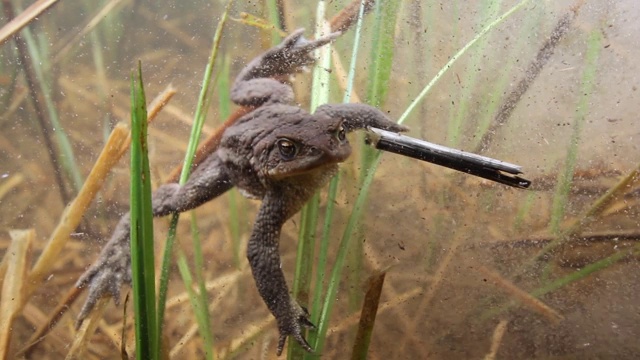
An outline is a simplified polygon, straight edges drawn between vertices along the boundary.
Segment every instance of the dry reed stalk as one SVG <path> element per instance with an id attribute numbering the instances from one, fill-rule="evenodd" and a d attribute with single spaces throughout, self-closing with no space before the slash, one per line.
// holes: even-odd
<path id="1" fill-rule="evenodd" d="M 155 97 L 149 105 L 147 112 L 147 121 L 150 125 L 155 119 L 159 113 L 168 103 L 177 91 L 170 83 L 162 92 Z M 131 142 L 131 137 L 130 131 L 123 145 L 122 145 L 118 156 L 123 156 L 125 152 L 129 149 Z"/>
<path id="2" fill-rule="evenodd" d="M 26 42 L 21 37 L 17 37 L 15 41 L 17 56 L 24 72 L 24 74 L 31 101 L 42 136 L 50 163 L 54 169 L 53 173 L 63 203 L 68 203 L 70 199 L 70 193 L 64 180 L 62 164 L 59 163 L 59 147 L 54 145 L 52 137 L 52 123 L 49 112 L 45 111 L 44 107 L 45 99 L 41 97 L 41 93 L 37 74 L 30 60 L 31 58 Z M 3 0 L 3 10 L 6 18 L 14 18 L 14 8 L 11 1 Z M 20 18 L 25 12 L 15 18 Z"/>
<path id="3" fill-rule="evenodd" d="M 81 39 L 95 29 L 95 27 L 99 25 L 99 23 L 107 18 L 107 15 L 123 2 L 123 0 L 112 0 L 104 5 L 96 14 L 85 23 L 77 27 L 81 29 L 80 31 L 74 31 L 68 36 L 64 38 L 58 43 L 63 45 L 57 50 L 54 49 L 53 53 L 55 54 L 51 63 L 58 63 L 75 45 L 79 44 Z"/>
<path id="4" fill-rule="evenodd" d="M 363 245 L 363 253 L 366 254 L 365 259 L 368 261 L 371 268 L 381 268 L 389 270 L 401 262 L 397 259 L 390 259 L 381 257 L 375 249 L 371 246 L 370 242 L 365 242 Z M 394 281 L 388 281 L 386 288 L 387 297 L 392 299 L 397 298 L 399 294 L 394 284 Z M 398 323 L 408 323 L 411 321 L 409 315 L 404 311 L 399 311 L 393 316 L 398 319 Z M 413 341 L 419 341 L 415 333 L 407 333 L 406 337 L 414 337 Z M 397 273 L 393 276 L 395 280 L 404 275 L 408 275 L 409 274 Z M 427 276 L 421 276 L 419 281 L 424 281 Z M 431 281 L 430 279 L 426 279 L 426 281 Z"/>
<path id="5" fill-rule="evenodd" d="M 554 324 L 556 324 L 565 318 L 563 316 L 549 306 L 525 291 L 519 288 L 514 284 L 497 273 L 481 265 L 476 267 L 480 272 L 490 279 L 493 283 L 501 288 L 522 304 L 545 317 Z"/>
<path id="6" fill-rule="evenodd" d="M 242 336 L 232 340 L 231 344 L 225 349 L 223 349 L 217 354 L 217 358 L 222 359 L 233 358 L 235 357 L 231 356 L 244 347 L 245 347 L 256 337 L 260 334 L 264 332 L 269 328 L 273 327 L 274 320 L 276 319 L 270 314 L 261 320 L 248 325 L 246 329 L 242 332 Z"/>
<path id="7" fill-rule="evenodd" d="M 376 318 L 378 312 L 380 299 L 384 282 L 388 270 L 389 269 L 375 270 L 368 280 L 368 288 L 366 292 L 362 307 L 358 329 L 353 343 L 353 347 L 351 359 L 354 360 L 366 358 L 370 343 Z"/>
<path id="8" fill-rule="evenodd" d="M 392 300 L 385 302 L 378 310 L 378 314 L 380 314 L 391 308 L 393 308 L 405 302 L 410 300 L 419 295 L 424 294 L 424 289 L 421 287 L 416 287 L 411 290 L 409 290 L 397 296 Z M 330 328 L 327 332 L 329 334 L 337 334 L 341 332 L 345 331 L 350 327 L 354 325 L 359 321 L 360 315 L 359 313 L 355 313 L 348 316 L 341 321 L 336 325 Z"/>
<path id="9" fill-rule="evenodd" d="M 478 145 L 472 152 L 479 153 L 485 152 L 493 142 L 494 137 L 500 129 L 506 125 L 519 102 L 540 74 L 550 59 L 560 41 L 569 30 L 574 20 L 581 5 L 581 0 L 580 4 L 571 9 L 569 12 L 562 16 L 548 38 L 538 52 L 535 58 L 527 67 L 521 80 L 514 86 L 512 91 L 505 97 L 491 125 L 482 137 Z"/>
<path id="10" fill-rule="evenodd" d="M 542 249 L 532 258 L 535 260 L 539 259 L 544 255 L 555 248 L 568 242 L 574 239 L 577 235 L 581 234 L 585 227 L 596 219 L 617 199 L 630 189 L 640 182 L 640 164 L 630 172 L 591 205 L 580 217 L 576 219 L 558 236 L 557 236 Z"/>
<path id="11" fill-rule="evenodd" d="M 20 185 L 24 180 L 24 175 L 21 173 L 16 173 L 9 177 L 7 181 L 0 185 L 0 200 L 2 200 L 6 194 L 14 188 Z"/>
<path id="12" fill-rule="evenodd" d="M 428 285 L 426 293 L 421 298 L 420 304 L 416 307 L 417 311 L 421 311 L 422 309 L 426 309 L 433 298 L 440 285 L 444 280 L 444 276 L 448 268 L 462 241 L 462 236 L 455 236 L 447 252 L 434 273 L 433 281 Z M 411 328 L 406 331 L 410 333 L 418 333 L 419 328 L 423 325 L 418 317 L 416 316 Z M 411 339 L 406 337 L 405 340 L 400 344 L 400 348 L 405 348 L 407 344 L 405 343 Z"/>
<path id="13" fill-rule="evenodd" d="M 109 298 L 103 298 L 98 301 L 93 312 L 92 310 L 89 316 L 82 324 L 77 333 L 65 359 L 66 360 L 86 359 L 86 346 L 91 336 L 97 327 L 104 311 L 109 301 Z"/>
<path id="14" fill-rule="evenodd" d="M 68 240 L 70 232 L 74 230 L 97 192 L 101 188 L 106 176 L 128 149 L 131 141 L 130 133 L 126 124 L 120 123 L 113 130 L 76 200 L 67 207 L 58 226 L 53 232 L 49 241 L 30 275 L 30 280 L 34 288 L 42 276 L 49 271 L 55 261 L 57 256 Z M 67 293 L 61 302 L 51 314 L 50 318 L 37 329 L 28 342 L 28 346 L 20 352 L 28 354 L 34 347 L 56 324 L 80 295 L 81 290 L 73 286 Z M 152 122 L 177 91 L 170 84 L 150 103 L 147 121 Z"/>
<path id="15" fill-rule="evenodd" d="M 11 37 L 34 20 L 45 11 L 58 2 L 58 0 L 38 0 L 32 4 L 20 14 L 16 16 L 4 26 L 0 30 L 0 46 L 10 39 Z M 3 0 L 3 6 L 11 6 L 11 2 L 8 0 Z"/>
<path id="16" fill-rule="evenodd" d="M 40 324 L 36 331 L 31 335 L 30 339 L 26 342 L 27 346 L 20 350 L 19 354 L 25 354 L 25 357 L 29 357 L 31 352 L 40 341 L 44 339 L 46 334 L 54 327 L 66 312 L 71 304 L 78 298 L 81 292 L 77 287 L 72 287 L 65 295 L 59 304 L 50 314 L 48 318 L 33 324 Z M 25 306 L 25 310 L 28 304 Z"/>
<path id="17" fill-rule="evenodd" d="M 115 127 L 104 148 L 78 195 L 66 208 L 61 217 L 60 222 L 51 235 L 41 255 L 34 266 L 29 277 L 29 288 L 27 289 L 25 301 L 42 281 L 46 274 L 50 272 L 64 246 L 70 238 L 70 234 L 77 228 L 86 210 L 95 196 L 102 186 L 111 169 L 117 162 L 120 158 L 121 154 L 120 150 L 126 140 L 128 132 L 126 125 L 120 124 Z"/>
<path id="18" fill-rule="evenodd" d="M 335 74 L 334 78 L 336 79 L 340 88 L 344 92 L 347 87 L 347 73 L 338 54 L 332 49 L 331 56 L 332 54 L 333 71 Z M 361 99 L 355 91 L 355 89 L 352 89 L 351 96 L 351 103 L 360 103 Z"/>
<path id="19" fill-rule="evenodd" d="M 633 187 L 640 183 L 640 164 L 625 176 L 615 185 L 593 203 L 589 209 L 583 214 L 581 218 L 577 220 L 571 225 L 567 231 L 568 237 L 582 231 L 582 228 L 601 214 L 612 205 L 612 203 Z"/>
<path id="20" fill-rule="evenodd" d="M 47 321 L 49 314 L 44 312 L 40 308 L 33 304 L 27 303 L 22 310 L 21 317 L 27 322 L 32 325 L 41 324 Z M 71 342 L 74 335 L 70 332 L 60 331 L 61 332 L 53 333 L 47 337 L 48 349 L 66 349 Z M 30 342 L 26 342 L 28 346 L 18 351 L 15 355 L 15 359 L 33 359 L 34 357 L 28 352 L 34 347 Z"/>
<path id="21" fill-rule="evenodd" d="M 361 0 L 354 0 L 346 6 L 336 15 L 330 20 L 330 27 L 332 32 L 339 31 L 344 32 L 354 25 L 357 21 Z M 370 0 L 365 0 L 364 5 L 364 11 L 363 15 L 368 13 L 373 7 L 376 1 Z"/>
<path id="22" fill-rule="evenodd" d="M 484 360 L 495 360 L 496 358 L 497 352 L 500 346 L 503 337 L 506 331 L 508 322 L 505 320 L 501 320 L 494 330 L 494 332 L 492 337 L 492 341 L 489 353 L 484 357 Z"/>
<path id="23" fill-rule="evenodd" d="M 0 334 L 0 358 L 7 359 L 9 354 L 9 349 L 10 339 L 12 332 L 12 321 L 21 309 L 24 298 L 26 294 L 25 289 L 25 281 L 27 277 L 28 259 L 28 255 L 35 236 L 35 230 L 32 229 L 28 230 L 13 230 L 9 232 L 12 239 L 11 243 L 5 254 L 6 264 L 6 274 L 2 286 L 2 296 L 0 300 Z"/>

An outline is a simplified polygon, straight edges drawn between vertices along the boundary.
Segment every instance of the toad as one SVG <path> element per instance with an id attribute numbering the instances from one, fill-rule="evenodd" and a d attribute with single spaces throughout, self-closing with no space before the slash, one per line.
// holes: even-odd
<path id="1" fill-rule="evenodd" d="M 293 91 L 290 85 L 277 79 L 295 74 L 314 61 L 309 52 L 334 40 L 340 33 L 336 33 L 311 41 L 303 37 L 303 30 L 299 29 L 286 38 L 282 42 L 251 61 L 239 74 L 231 90 L 231 99 L 236 104 L 255 109 L 242 117 L 224 131 L 218 148 L 201 163 L 183 187 L 176 183 L 162 185 L 153 193 L 152 206 L 154 216 L 164 216 L 192 209 L 219 196 L 235 186 L 246 196 L 262 200 L 247 247 L 247 256 L 258 292 L 277 321 L 279 336 L 277 354 L 281 354 L 287 337 L 292 336 L 306 351 L 313 351 L 303 336 L 303 327 L 313 328 L 306 309 L 298 304 L 290 295 L 281 266 L 279 251 L 279 239 L 283 224 L 299 211 L 316 190 L 325 185 L 338 169 L 338 164 L 350 156 L 351 150 L 346 134 L 352 131 L 372 127 L 398 132 L 408 130 L 387 118 L 380 110 L 366 104 L 329 104 L 321 106 L 312 114 L 293 104 Z M 78 280 L 77 286 L 88 288 L 88 295 L 79 315 L 78 324 L 82 322 L 102 296 L 112 296 L 118 304 L 121 285 L 131 282 L 131 262 L 129 246 L 130 215 L 124 214 L 97 260 Z"/>

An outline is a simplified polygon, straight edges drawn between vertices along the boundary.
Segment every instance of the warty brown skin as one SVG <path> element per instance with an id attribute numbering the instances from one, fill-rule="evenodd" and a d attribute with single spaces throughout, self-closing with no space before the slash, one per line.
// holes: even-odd
<path id="1" fill-rule="evenodd" d="M 292 336 L 307 351 L 313 351 L 302 335 L 302 327 L 313 327 L 308 312 L 291 297 L 280 264 L 279 241 L 282 225 L 304 205 L 316 190 L 326 184 L 337 171 L 338 164 L 348 158 L 352 150 L 345 136 L 347 132 L 371 126 L 393 131 L 406 131 L 405 127 L 395 124 L 376 108 L 363 104 L 340 104 L 320 106 L 313 115 L 292 104 L 294 92 L 289 85 L 273 79 L 297 73 L 305 66 L 314 63 L 309 52 L 334 40 L 339 34 L 335 33 L 313 41 L 304 40 L 301 28 L 284 39 L 282 43 L 262 54 L 249 63 L 238 76 L 231 91 L 231 98 L 237 105 L 258 107 L 225 130 L 218 149 L 197 168 L 184 186 L 173 183 L 160 186 L 153 194 L 152 206 L 154 216 L 164 216 L 192 209 L 220 195 L 235 186 L 245 195 L 262 201 L 247 248 L 247 255 L 258 291 L 277 322 L 280 335 L 277 351 L 281 355 L 287 336 Z M 77 287 L 88 287 L 88 297 L 78 317 L 78 325 L 83 321 L 101 297 L 109 295 L 118 303 L 121 285 L 131 282 L 129 242 L 130 223 L 129 214 L 124 214 L 97 261 L 78 280 Z"/>

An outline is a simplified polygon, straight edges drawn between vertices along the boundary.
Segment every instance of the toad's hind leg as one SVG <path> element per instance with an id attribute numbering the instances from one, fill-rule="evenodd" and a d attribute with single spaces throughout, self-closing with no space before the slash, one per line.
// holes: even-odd
<path id="1" fill-rule="evenodd" d="M 131 283 L 130 230 L 130 217 L 128 213 L 122 216 L 111 237 L 103 249 L 98 259 L 80 278 L 76 284 L 77 288 L 88 287 L 88 296 L 78 316 L 76 326 L 80 325 L 101 297 L 108 295 L 113 297 L 115 302 L 119 302 L 120 289 L 124 283 Z M 222 163 L 216 153 L 208 158 L 196 169 L 188 182 L 183 186 L 174 183 L 161 186 L 153 193 L 152 200 L 153 215 L 157 217 L 185 211 L 195 208 L 229 190 L 233 185 Z"/>

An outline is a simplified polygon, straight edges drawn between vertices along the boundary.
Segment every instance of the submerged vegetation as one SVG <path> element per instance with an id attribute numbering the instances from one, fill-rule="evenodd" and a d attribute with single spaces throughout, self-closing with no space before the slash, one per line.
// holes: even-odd
<path id="1" fill-rule="evenodd" d="M 9 325 L 0 334 L 0 354 L 7 359 L 21 354 L 35 358 L 113 358 L 147 354 L 151 358 L 272 358 L 275 354 L 277 327 L 255 290 L 243 252 L 257 206 L 234 191 L 182 217 L 155 221 L 157 284 L 146 282 L 149 299 L 133 294 L 132 308 L 149 308 L 146 341 L 134 341 L 135 325 L 141 324 L 140 312 L 105 301 L 77 331 L 73 325 L 83 295 L 73 284 L 92 261 L 119 217 L 128 208 L 129 164 L 121 160 L 131 141 L 123 121 L 129 118 L 129 102 L 138 121 L 157 119 L 148 129 L 149 172 L 134 171 L 155 186 L 167 181 L 186 181 L 191 168 L 214 150 L 222 128 L 245 112 L 230 105 L 229 88 L 235 74 L 246 62 L 296 28 L 342 30 L 341 38 L 321 56 L 312 76 L 300 73 L 294 82 L 298 102 L 311 109 L 325 102 L 368 101 L 412 128 L 411 135 L 520 164 L 534 185 L 530 191 L 512 190 L 431 165 L 373 151 L 361 137 L 351 141 L 357 151 L 336 176 L 284 230 L 281 246 L 284 270 L 296 298 L 309 309 L 316 328 L 306 334 L 316 353 L 306 353 L 290 340 L 288 358 L 528 358 L 581 357 L 630 358 L 640 350 L 634 335 L 640 330 L 638 259 L 640 253 L 638 123 L 635 78 L 619 75 L 636 73 L 635 52 L 621 17 L 634 15 L 632 0 L 607 5 L 588 0 L 552 2 L 483 0 L 474 4 L 400 0 L 319 2 L 318 7 L 271 0 L 249 5 L 240 2 L 196 4 L 144 3 L 108 0 L 97 2 L 40 1 L 25 10 L 9 1 L 2 2 L 6 25 L 0 29 L 0 109 L 3 168 L 0 174 L 2 281 L 0 319 Z M 129 89 L 127 80 L 140 59 L 144 76 L 136 75 L 136 87 Z M 154 99 L 142 112 L 144 95 Z M 143 136 L 132 130 L 134 142 Z"/>

